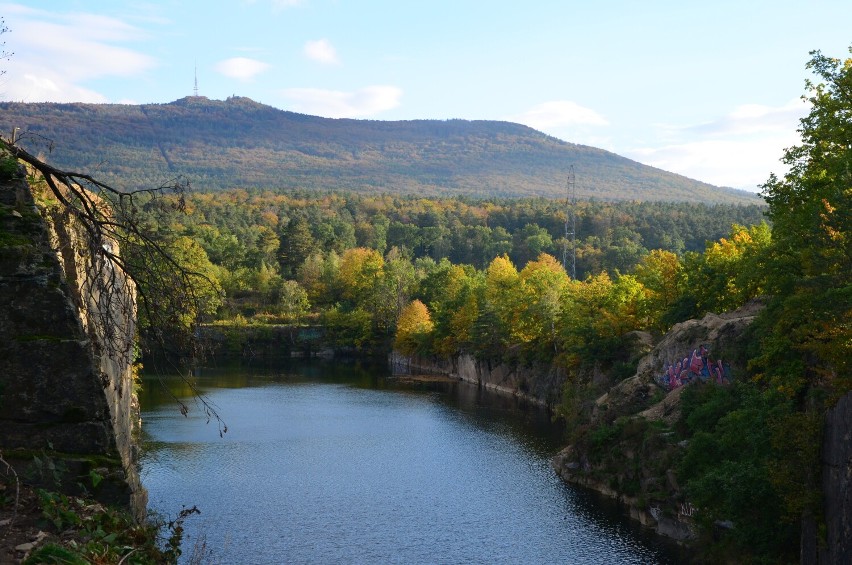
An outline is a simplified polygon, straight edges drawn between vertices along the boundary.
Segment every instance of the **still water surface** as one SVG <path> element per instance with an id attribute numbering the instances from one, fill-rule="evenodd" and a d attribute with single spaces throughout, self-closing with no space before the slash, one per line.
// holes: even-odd
<path id="1" fill-rule="evenodd" d="M 213 552 L 213 562 L 232 564 L 330 563 L 674 563 L 671 554 L 589 496 L 561 482 L 549 466 L 549 458 L 562 446 L 561 427 L 552 425 L 547 414 L 506 397 L 485 393 L 465 384 L 410 384 L 390 377 L 383 368 L 366 368 L 358 365 L 311 362 L 265 371 L 241 369 L 204 369 L 197 374 L 197 384 L 228 425 L 228 432 L 220 438 L 215 420 L 210 422 L 193 400 L 188 418 L 183 417 L 165 387 L 155 380 L 147 380 L 141 396 L 146 443 L 142 459 L 142 479 L 149 492 L 151 510 L 173 517 L 183 506 L 197 505 L 202 514 L 187 521 L 186 552 L 201 538 Z M 178 379 L 164 379 L 164 385 L 180 398 L 189 394 Z"/>

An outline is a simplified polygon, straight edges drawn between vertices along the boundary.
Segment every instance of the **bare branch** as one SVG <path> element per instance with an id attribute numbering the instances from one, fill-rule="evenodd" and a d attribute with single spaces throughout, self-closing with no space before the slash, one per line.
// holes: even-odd
<path id="1" fill-rule="evenodd" d="M 43 161 L 12 141 L 0 137 L 0 151 L 8 153 L 24 163 L 39 175 L 58 205 L 47 209 L 45 213 L 56 215 L 54 225 L 61 226 L 69 224 L 60 216 L 68 214 L 83 233 L 87 256 L 81 259 L 86 268 L 76 268 L 76 258 L 70 256 L 75 250 L 60 250 L 67 255 L 67 263 L 75 265 L 84 296 L 77 297 L 81 310 L 87 313 L 87 320 L 103 339 L 107 354 L 122 362 L 133 363 L 135 341 L 128 342 L 116 328 L 116 320 L 136 318 L 138 308 L 145 326 L 146 343 L 151 342 L 162 352 L 179 351 L 193 356 L 200 353 L 196 332 L 197 315 L 203 310 L 203 286 L 209 285 L 207 290 L 219 288 L 206 274 L 189 269 L 169 250 L 170 236 L 156 227 L 157 199 L 167 194 L 175 195 L 175 200 L 166 208 L 170 212 L 184 212 L 185 194 L 191 189 L 187 180 L 181 177 L 159 187 L 125 192 L 99 181 L 88 174 L 62 170 Z M 227 429 L 216 411 L 193 387 L 207 416 L 218 420 L 220 434 Z"/>

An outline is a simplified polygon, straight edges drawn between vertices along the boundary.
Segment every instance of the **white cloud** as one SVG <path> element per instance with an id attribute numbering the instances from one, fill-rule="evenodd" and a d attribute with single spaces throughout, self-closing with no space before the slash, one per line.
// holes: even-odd
<path id="1" fill-rule="evenodd" d="M 323 64 L 334 65 L 340 64 L 339 58 L 333 45 L 326 39 L 320 39 L 306 42 L 303 49 L 304 54 L 310 59 Z"/>
<path id="2" fill-rule="evenodd" d="M 14 70 L 16 76 L 14 81 L 3 81 L 0 85 L 0 98 L 12 101 L 37 102 L 70 102 L 103 103 L 110 102 L 105 96 L 97 92 L 66 81 L 64 77 L 46 70 L 36 73 L 25 73 Z M 14 71 L 10 70 L 10 74 Z"/>
<path id="3" fill-rule="evenodd" d="M 773 107 L 755 104 L 748 104 L 739 106 L 725 116 L 712 122 L 689 127 L 682 129 L 692 132 L 716 136 L 739 135 L 770 132 L 785 132 L 798 126 L 799 119 L 806 115 L 809 105 L 797 98 L 780 107 Z"/>
<path id="4" fill-rule="evenodd" d="M 509 121 L 520 123 L 541 131 L 550 132 L 568 126 L 580 125 L 589 126 L 605 126 L 609 123 L 605 118 L 593 110 L 582 106 L 574 102 L 565 100 L 543 102 L 520 114 L 505 118 Z"/>
<path id="5" fill-rule="evenodd" d="M 268 64 L 254 59 L 239 57 L 226 59 L 221 61 L 215 65 L 214 69 L 225 76 L 243 81 L 248 81 L 269 68 Z"/>
<path id="6" fill-rule="evenodd" d="M 283 91 L 283 95 L 291 101 L 290 109 L 297 112 L 334 118 L 351 118 L 372 116 L 399 106 L 402 90 L 395 86 L 381 85 L 373 85 L 351 92 L 347 92 L 306 88 L 294 88 Z"/>
<path id="7" fill-rule="evenodd" d="M 6 66 L 7 73 L 0 88 L 0 94 L 4 99 L 31 102 L 107 102 L 102 94 L 82 86 L 85 81 L 110 76 L 137 76 L 156 66 L 156 61 L 147 55 L 118 44 L 126 41 L 145 38 L 147 34 L 142 30 L 115 18 L 85 13 L 58 13 L 36 10 L 13 4 L 7 4 L 2 6 L 6 14 L 15 14 L 12 33 L 2 39 L 7 42 L 6 49 L 15 53 Z"/>
<path id="8" fill-rule="evenodd" d="M 799 119 L 807 113 L 808 106 L 797 100 L 780 107 L 773 107 L 758 105 L 742 105 L 715 121 L 695 126 L 661 128 L 658 138 L 667 140 L 665 144 L 654 147 L 646 147 L 625 151 L 625 155 L 646 164 L 714 184 L 756 191 L 759 185 L 767 180 L 771 172 L 781 175 L 788 170 L 780 161 L 784 149 L 801 142 L 797 131 Z"/>

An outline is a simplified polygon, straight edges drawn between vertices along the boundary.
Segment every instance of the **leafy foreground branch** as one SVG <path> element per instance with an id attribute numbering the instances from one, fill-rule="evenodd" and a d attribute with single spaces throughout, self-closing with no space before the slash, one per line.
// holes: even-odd
<path id="1" fill-rule="evenodd" d="M 100 271 L 119 269 L 133 285 L 149 330 L 160 331 L 164 328 L 177 329 L 178 312 L 190 310 L 198 301 L 196 277 L 201 275 L 185 269 L 167 250 L 167 242 L 162 233 L 156 233 L 142 211 L 155 207 L 157 198 L 170 193 L 178 197 L 169 200 L 169 207 L 182 211 L 185 204 L 184 197 L 190 188 L 189 183 L 181 178 L 157 188 L 123 192 L 99 181 L 88 174 L 61 170 L 48 164 L 15 144 L 0 137 L 0 150 L 25 163 L 31 169 L 30 181 L 47 187 L 49 208 L 69 215 L 80 224 L 86 235 L 87 252 Z M 108 284 L 118 282 L 117 277 L 110 277 L 98 290 L 109 293 Z M 118 292 L 111 292 L 110 298 L 114 299 Z"/>
<path id="2" fill-rule="evenodd" d="M 185 508 L 174 518 L 150 517 L 143 523 L 136 522 L 130 513 L 117 509 L 105 507 L 85 497 L 74 497 L 21 484 L 9 469 L 0 469 L 0 562 L 17 562 L 20 558 L 23 564 L 102 565 L 110 564 L 145 565 L 175 564 L 182 555 L 183 525 L 190 516 L 201 513 L 196 507 Z M 191 550 L 188 563 L 199 563 L 206 555 L 204 544 L 199 542 Z M 14 489 L 15 496 L 6 493 Z"/>

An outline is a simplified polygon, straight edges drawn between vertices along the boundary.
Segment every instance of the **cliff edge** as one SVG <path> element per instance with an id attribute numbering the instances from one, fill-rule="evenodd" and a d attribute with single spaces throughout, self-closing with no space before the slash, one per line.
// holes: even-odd
<path id="1" fill-rule="evenodd" d="M 129 507 L 138 518 L 144 517 L 147 495 L 138 477 L 136 436 L 140 425 L 133 373 L 136 307 L 133 283 L 88 248 L 80 226 L 59 207 L 36 208 L 31 189 L 23 179 L 0 180 L 0 312 L 0 438 L 2 456 L 18 470 L 18 474 L 49 487 L 74 492 L 82 487 L 102 502 Z"/>

